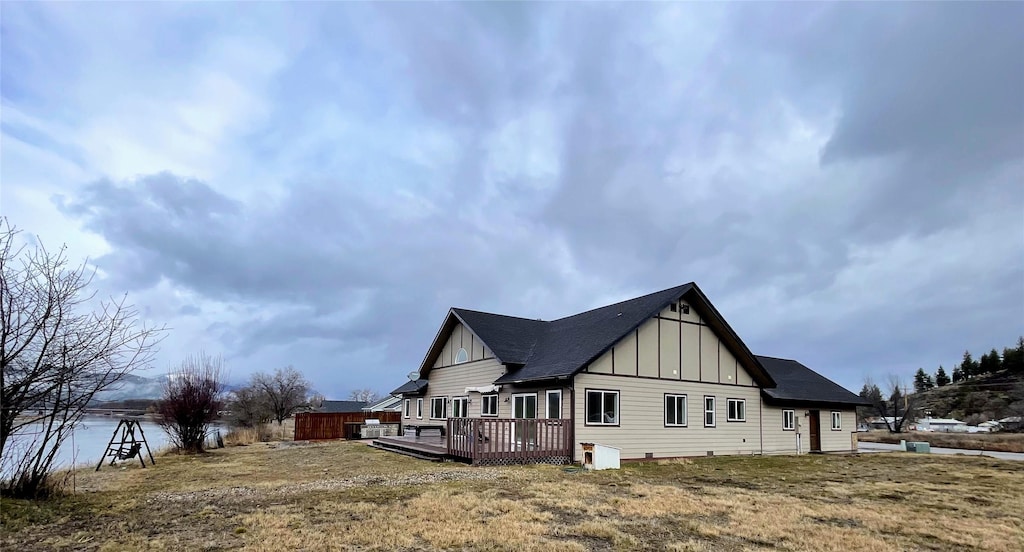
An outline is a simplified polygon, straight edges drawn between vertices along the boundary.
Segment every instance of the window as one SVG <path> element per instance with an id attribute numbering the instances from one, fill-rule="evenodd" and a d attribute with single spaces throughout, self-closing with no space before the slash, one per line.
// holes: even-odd
<path id="1" fill-rule="evenodd" d="M 456 354 L 455 361 L 454 359 L 454 364 L 458 364 L 467 362 L 469 360 L 467 351 L 463 348 L 460 348 Z"/>
<path id="2" fill-rule="evenodd" d="M 619 391 L 605 391 L 587 390 L 586 395 L 586 425 L 619 425 Z"/>
<path id="3" fill-rule="evenodd" d="M 468 397 L 460 397 L 452 399 L 452 418 L 463 418 L 468 417 Z"/>
<path id="4" fill-rule="evenodd" d="M 404 399 L 404 417 L 409 419 L 410 415 L 410 403 L 411 403 L 410 399 Z"/>
<path id="5" fill-rule="evenodd" d="M 686 395 L 667 395 L 665 397 L 665 426 L 674 426 L 685 427 L 687 424 L 687 399 Z"/>
<path id="6" fill-rule="evenodd" d="M 435 397 L 431 398 L 430 417 L 432 419 L 445 419 L 447 397 Z"/>
<path id="7" fill-rule="evenodd" d="M 561 418 L 562 408 L 562 394 L 561 390 L 548 390 L 546 393 L 546 418 L 551 419 L 556 419 Z"/>
<path id="8" fill-rule="evenodd" d="M 783 429 L 789 431 L 795 430 L 795 417 L 794 410 L 783 410 Z"/>
<path id="9" fill-rule="evenodd" d="M 416 414 L 417 419 L 422 419 L 423 417 L 423 399 L 418 397 L 417 402 L 417 416 Z"/>
<path id="10" fill-rule="evenodd" d="M 745 399 L 727 399 L 727 421 L 737 421 L 741 422 L 745 421 Z"/>
<path id="11" fill-rule="evenodd" d="M 836 431 L 841 430 L 841 412 L 837 411 L 831 411 L 831 429 Z"/>
<path id="12" fill-rule="evenodd" d="M 513 395 L 513 418 L 533 419 L 537 418 L 537 396 L 535 392 L 530 394 L 525 394 Z"/>
<path id="13" fill-rule="evenodd" d="M 493 394 L 491 395 L 486 395 L 482 396 L 481 416 L 498 416 L 498 395 Z"/>
<path id="14" fill-rule="evenodd" d="M 704 396 L 704 427 L 715 427 L 716 423 L 715 416 L 715 397 L 711 396 Z"/>

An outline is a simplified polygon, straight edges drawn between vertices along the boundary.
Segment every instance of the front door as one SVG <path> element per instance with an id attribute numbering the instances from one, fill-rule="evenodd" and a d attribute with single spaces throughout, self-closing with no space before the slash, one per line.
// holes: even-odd
<path id="1" fill-rule="evenodd" d="M 520 420 L 532 420 L 537 418 L 537 396 L 534 392 L 533 394 L 513 395 L 513 418 Z M 536 422 L 528 421 L 516 421 L 516 439 L 518 444 L 534 444 L 536 440 L 537 429 Z"/>
<path id="2" fill-rule="evenodd" d="M 820 437 L 820 418 L 818 410 L 810 410 L 809 413 L 809 423 L 808 423 L 810 435 L 810 450 L 814 452 L 821 452 Z"/>

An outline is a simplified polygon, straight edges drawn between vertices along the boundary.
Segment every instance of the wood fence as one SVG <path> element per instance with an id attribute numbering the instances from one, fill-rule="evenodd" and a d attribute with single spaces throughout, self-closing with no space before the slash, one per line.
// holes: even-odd
<path id="1" fill-rule="evenodd" d="M 301 413 L 295 415 L 295 427 L 294 440 L 352 439 L 358 437 L 360 427 L 365 424 L 365 419 L 377 419 L 382 424 L 396 424 L 401 422 L 401 413 L 394 411 L 381 411 L 383 412 L 357 413 Z"/>
<path id="2" fill-rule="evenodd" d="M 487 418 L 448 418 L 447 423 L 447 449 L 450 456 L 469 460 L 474 464 L 513 464 L 543 462 L 566 463 L 571 461 L 573 439 L 571 421 L 566 419 L 509 419 Z"/>

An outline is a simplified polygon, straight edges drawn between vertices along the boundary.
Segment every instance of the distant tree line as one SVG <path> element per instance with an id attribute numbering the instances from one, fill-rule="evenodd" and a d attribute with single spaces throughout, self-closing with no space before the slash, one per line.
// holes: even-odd
<path id="1" fill-rule="evenodd" d="M 272 373 L 257 372 L 252 376 L 248 385 L 234 391 L 233 398 L 227 405 L 229 422 L 233 427 L 257 428 L 272 421 L 277 421 L 279 426 L 289 417 L 296 412 L 322 400 L 320 396 L 312 393 L 310 382 L 292 366 L 277 369 Z"/>
<path id="2" fill-rule="evenodd" d="M 1001 355 L 994 347 L 990 352 L 981 355 L 976 361 L 969 350 L 965 350 L 961 362 L 953 367 L 951 376 L 947 374 L 944 367 L 940 365 L 934 376 L 925 372 L 923 368 L 919 368 L 914 377 L 914 386 L 915 392 L 921 392 L 934 388 L 965 381 L 985 375 L 1005 371 L 1011 374 L 1024 374 L 1024 335 L 1018 339 L 1016 346 L 1004 348 Z"/>

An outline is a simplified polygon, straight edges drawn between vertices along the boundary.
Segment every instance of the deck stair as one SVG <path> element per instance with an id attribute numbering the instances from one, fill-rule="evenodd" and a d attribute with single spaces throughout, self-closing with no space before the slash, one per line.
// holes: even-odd
<path id="1" fill-rule="evenodd" d="M 370 446 L 383 450 L 397 453 L 420 459 L 438 462 L 450 460 L 445 449 L 439 447 L 427 445 L 395 439 L 382 438 L 373 440 L 370 444 Z"/>

